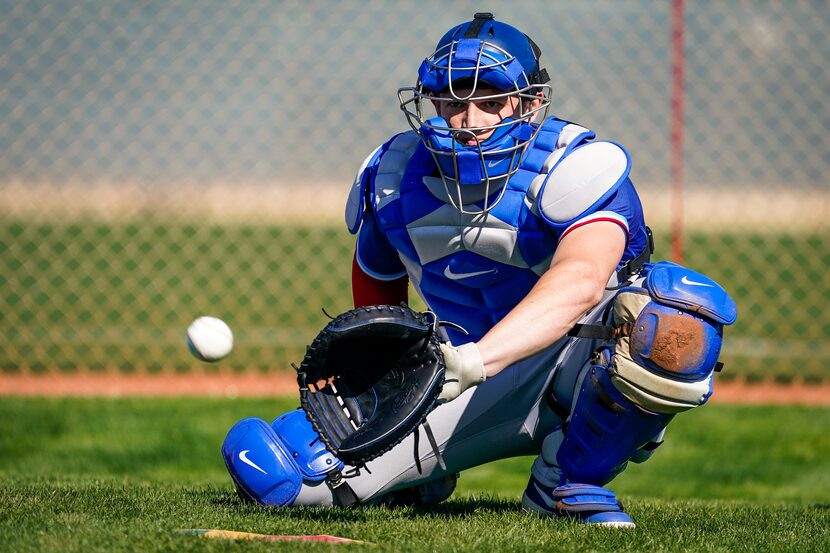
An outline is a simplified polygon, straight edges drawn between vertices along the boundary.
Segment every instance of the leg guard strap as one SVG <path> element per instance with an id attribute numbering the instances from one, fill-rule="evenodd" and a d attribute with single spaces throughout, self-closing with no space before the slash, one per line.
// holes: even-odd
<path id="1" fill-rule="evenodd" d="M 585 484 L 568 484 L 552 488 L 543 485 L 532 476 L 522 499 L 522 504 L 525 509 L 543 516 L 553 516 L 574 518 L 588 524 L 619 527 L 634 527 L 633 521 L 624 511 L 623 505 L 616 497 L 613 491 L 602 487 Z"/>
<path id="2" fill-rule="evenodd" d="M 326 480 L 327 484 L 332 491 L 337 500 L 338 504 L 344 507 L 353 507 L 361 502 L 344 478 L 340 469 L 336 469 L 330 473 Z"/>

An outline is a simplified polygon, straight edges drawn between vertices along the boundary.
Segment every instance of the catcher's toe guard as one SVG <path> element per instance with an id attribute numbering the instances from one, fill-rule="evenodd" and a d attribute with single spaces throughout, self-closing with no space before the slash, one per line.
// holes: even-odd
<path id="1" fill-rule="evenodd" d="M 222 446 L 222 453 L 226 466 L 241 497 L 261 504 L 282 507 L 291 505 L 297 497 L 304 482 L 319 482 L 325 480 L 331 472 L 342 470 L 343 464 L 322 445 L 301 410 L 295 410 L 277 418 L 271 426 L 259 418 L 245 418 L 231 428 Z"/>
<path id="2" fill-rule="evenodd" d="M 522 504 L 525 510 L 544 516 L 568 517 L 576 519 L 584 523 L 617 528 L 634 528 L 635 524 L 629 515 L 623 511 L 623 507 L 612 490 L 589 484 L 568 484 L 553 488 L 543 485 L 532 476 L 522 498 Z"/>

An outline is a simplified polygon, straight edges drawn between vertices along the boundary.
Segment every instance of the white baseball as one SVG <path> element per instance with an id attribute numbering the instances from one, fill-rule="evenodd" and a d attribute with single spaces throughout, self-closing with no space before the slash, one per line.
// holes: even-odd
<path id="1" fill-rule="evenodd" d="M 233 334 L 230 328 L 225 322 L 218 318 L 210 316 L 202 316 L 195 319 L 189 326 L 187 332 L 187 344 L 192 354 L 202 361 L 213 362 L 223 359 L 232 352 L 233 344 Z"/>

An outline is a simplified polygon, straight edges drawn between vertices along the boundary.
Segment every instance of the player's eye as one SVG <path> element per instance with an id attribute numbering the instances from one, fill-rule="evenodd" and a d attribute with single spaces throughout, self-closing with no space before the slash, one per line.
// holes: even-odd
<path id="1" fill-rule="evenodd" d="M 489 112 L 498 112 L 504 107 L 505 103 L 503 100 L 488 100 L 483 102 L 478 106 L 482 109 Z"/>

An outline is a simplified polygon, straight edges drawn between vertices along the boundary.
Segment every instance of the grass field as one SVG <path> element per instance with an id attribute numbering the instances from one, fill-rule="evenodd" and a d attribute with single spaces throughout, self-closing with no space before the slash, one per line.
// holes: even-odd
<path id="1" fill-rule="evenodd" d="M 350 307 L 349 279 L 353 240 L 340 226 L 303 227 L 258 225 L 182 223 L 148 220 L 125 223 L 72 221 L 63 223 L 0 220 L 0 326 L 6 343 L 0 352 L 0 370 L 9 372 L 87 369 L 125 371 L 191 370 L 197 365 L 184 346 L 183 331 L 194 316 L 208 312 L 226 319 L 235 331 L 238 348 L 224 366 L 237 370 L 281 371 L 300 358 L 305 346 L 327 320 L 320 308 L 334 314 Z M 830 261 L 830 243 L 822 233 L 797 234 L 723 232 L 706 234 L 692 233 L 686 237 L 687 264 L 716 278 L 735 296 L 740 312 L 738 323 L 726 331 L 724 378 L 743 377 L 754 381 L 771 375 L 784 382 L 795 378 L 814 381 L 830 378 L 830 311 L 824 308 L 830 301 L 830 290 L 823 284 Z M 668 257 L 668 232 L 656 232 L 656 260 Z"/>
<path id="2" fill-rule="evenodd" d="M 172 533 L 177 528 L 216 528 L 275 534 L 331 534 L 374 542 L 380 547 L 342 546 L 348 550 L 395 551 L 826 551 L 830 549 L 830 444 L 825 433 L 830 426 L 830 410 L 818 408 L 711 405 L 677 418 L 669 429 L 665 444 L 648 463 L 632 466 L 612 484 L 640 526 L 634 531 L 617 532 L 584 527 L 564 521 L 539 520 L 522 512 L 518 500 L 526 481 L 530 458 L 506 460 L 465 472 L 452 499 L 435 509 L 397 508 L 267 510 L 243 503 L 235 496 L 218 452 L 225 430 L 245 415 L 270 419 L 295 405 L 295 400 L 141 399 L 33 399 L 3 398 L 0 402 L 0 550 L 8 551 L 172 550 L 195 551 L 265 551 L 330 550 L 327 545 L 206 540 Z"/>

